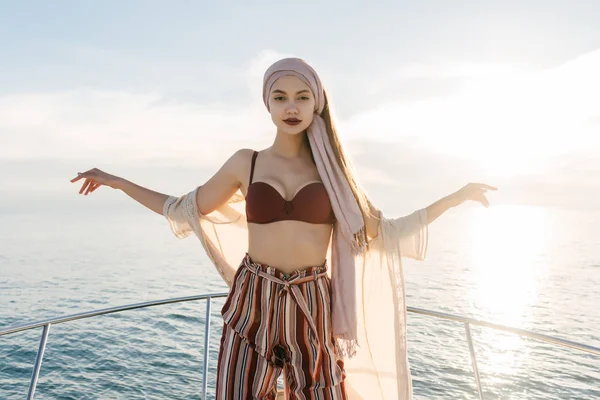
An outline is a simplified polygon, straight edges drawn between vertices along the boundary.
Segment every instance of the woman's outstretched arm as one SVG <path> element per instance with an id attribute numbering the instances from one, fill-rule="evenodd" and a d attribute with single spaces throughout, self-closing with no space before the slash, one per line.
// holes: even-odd
<path id="1" fill-rule="evenodd" d="M 410 214 L 397 218 L 384 218 L 382 213 L 371 204 L 371 212 L 366 221 L 367 233 L 369 238 L 380 244 L 391 243 L 396 243 L 402 256 L 420 260 L 424 260 L 427 249 L 428 236 L 427 229 L 428 225 L 449 209 L 459 205 L 468 200 L 478 201 L 488 208 L 489 203 L 485 195 L 486 190 L 497 190 L 496 188 L 488 185 L 476 183 L 470 183 L 454 193 L 442 198 L 425 208 L 417 210 Z M 384 238 L 377 237 L 383 231 Z"/>
<path id="2" fill-rule="evenodd" d="M 78 173 L 78 176 L 72 179 L 71 182 L 74 183 L 84 178 L 85 180 L 79 192 L 80 194 L 87 195 L 93 192 L 101 186 L 108 186 L 112 188 L 121 190 L 133 199 L 153 211 L 161 215 L 163 214 L 163 205 L 169 196 L 143 187 L 120 177 L 109 174 L 96 168 L 94 168 L 83 173 Z"/>
<path id="3" fill-rule="evenodd" d="M 120 190 L 139 203 L 158 214 L 163 215 L 163 207 L 164 203 L 169 196 L 165 194 L 161 193 L 145 188 L 125 179 L 122 179 L 116 188 Z"/>
<path id="4" fill-rule="evenodd" d="M 427 212 L 427 223 L 429 224 L 435 220 L 450 208 L 455 207 L 469 200 L 475 201 L 479 202 L 486 207 L 489 207 L 489 202 L 485 196 L 485 192 L 489 190 L 497 190 L 497 188 L 492 186 L 480 183 L 469 183 L 456 192 L 444 197 L 433 203 L 426 208 Z"/>
<path id="5" fill-rule="evenodd" d="M 248 168 L 253 151 L 249 149 L 242 149 L 233 154 L 225 163 L 214 176 L 209 179 L 198 191 L 197 198 L 198 209 L 201 214 L 208 214 L 222 205 L 238 190 L 241 180 Z M 163 208 L 166 200 L 171 196 L 148 189 L 120 177 L 109 174 L 97 168 L 82 173 L 78 173 L 78 176 L 72 179 L 72 183 L 85 179 L 79 193 L 85 195 L 92 193 L 101 186 L 108 186 L 120 190 L 139 203 L 158 214 L 163 215 Z"/>

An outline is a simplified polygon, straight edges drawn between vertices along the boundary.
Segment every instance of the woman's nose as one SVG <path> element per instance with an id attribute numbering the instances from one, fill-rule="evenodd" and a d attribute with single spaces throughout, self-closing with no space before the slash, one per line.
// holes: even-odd
<path id="1" fill-rule="evenodd" d="M 294 103 L 290 103 L 286 108 L 286 112 L 289 113 L 298 113 L 298 109 Z"/>

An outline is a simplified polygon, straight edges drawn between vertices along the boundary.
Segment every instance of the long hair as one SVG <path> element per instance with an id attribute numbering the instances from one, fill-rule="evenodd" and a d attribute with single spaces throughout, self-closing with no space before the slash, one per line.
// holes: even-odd
<path id="1" fill-rule="evenodd" d="M 333 118 L 331 109 L 325 88 L 323 89 L 324 95 L 324 108 L 321 114 L 326 126 L 327 134 L 331 144 L 337 162 L 343 172 L 357 202 L 364 220 L 366 226 L 367 217 L 371 215 L 372 204 L 368 198 L 365 191 L 360 186 L 357 181 L 349 158 L 346 154 L 339 139 Z M 306 136 L 306 140 L 310 149 L 310 144 Z"/>

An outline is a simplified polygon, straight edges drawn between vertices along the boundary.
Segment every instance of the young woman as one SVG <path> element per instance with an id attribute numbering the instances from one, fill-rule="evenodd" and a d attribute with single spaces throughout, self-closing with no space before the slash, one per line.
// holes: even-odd
<path id="1" fill-rule="evenodd" d="M 222 311 L 224 322 L 218 362 L 217 399 L 275 399 L 278 376 L 283 372 L 287 399 L 409 399 L 413 393 L 406 352 L 406 310 L 401 256 L 424 260 L 427 247 L 427 226 L 447 210 L 468 200 L 477 201 L 488 207 L 485 191 L 496 189 L 488 185 L 472 183 L 426 207 L 401 218 L 387 219 L 368 199 L 365 193 L 357 184 L 333 123 L 326 93 L 316 72 L 302 59 L 288 58 L 276 62 L 264 73 L 263 100 L 277 129 L 273 146 L 261 151 L 239 149 L 208 182 L 182 197 L 173 197 L 146 189 L 126 180 L 95 169 L 79 174 L 71 182 L 86 179 L 79 193 L 87 195 L 103 185 L 121 190 L 148 208 L 166 217 L 174 233 L 181 238 L 195 234 L 231 290 Z"/>

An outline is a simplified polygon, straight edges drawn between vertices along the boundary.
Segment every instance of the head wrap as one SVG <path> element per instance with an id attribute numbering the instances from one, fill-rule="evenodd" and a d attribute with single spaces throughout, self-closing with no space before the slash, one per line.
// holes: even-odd
<path id="1" fill-rule="evenodd" d="M 278 61 L 268 68 L 263 78 L 263 101 L 269 110 L 269 95 L 273 86 L 278 79 L 284 76 L 296 76 L 311 88 L 315 101 L 313 120 L 306 131 L 312 152 L 319 174 L 328 194 L 336 219 L 333 230 L 331 254 L 332 280 L 332 327 L 338 350 L 344 355 L 353 356 L 357 342 L 357 316 L 355 256 L 363 253 L 366 249 L 366 233 L 362 213 L 349 184 L 337 161 L 321 114 L 325 106 L 325 96 L 322 84 L 315 70 L 303 60 L 298 58 L 287 58 Z"/>

